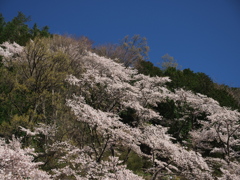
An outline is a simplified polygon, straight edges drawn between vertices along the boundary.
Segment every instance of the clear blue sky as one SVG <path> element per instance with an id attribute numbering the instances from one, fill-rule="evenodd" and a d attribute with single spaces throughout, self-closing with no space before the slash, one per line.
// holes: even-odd
<path id="1" fill-rule="evenodd" d="M 50 33 L 69 34 L 79 36 L 87 36 L 97 44 L 112 43 L 118 43 L 124 36 L 138 34 L 143 37 L 146 37 L 150 47 L 149 60 L 155 64 L 161 61 L 161 56 L 167 53 L 176 59 L 183 69 L 189 68 L 195 72 L 203 72 L 210 76 L 216 83 L 223 83 L 232 87 L 240 87 L 240 0 L 67 0 L 0 0 L 0 11 L 4 16 L 6 21 L 10 21 L 20 11 L 32 17 L 32 25 L 35 21 L 41 27 L 46 25 L 50 27 Z"/>

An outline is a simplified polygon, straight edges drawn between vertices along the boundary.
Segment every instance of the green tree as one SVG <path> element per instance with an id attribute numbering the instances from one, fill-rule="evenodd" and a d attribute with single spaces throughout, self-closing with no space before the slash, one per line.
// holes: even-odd
<path id="1" fill-rule="evenodd" d="M 10 41 L 11 43 L 15 42 L 19 44 L 20 45 L 25 46 L 26 44 L 29 40 L 39 36 L 40 37 L 50 37 L 51 35 L 49 32 L 49 27 L 47 26 L 45 26 L 41 29 L 38 28 L 36 22 L 34 25 L 32 29 L 27 26 L 29 25 L 25 24 L 31 20 L 30 16 L 25 16 L 22 12 L 18 12 L 18 15 L 12 19 L 12 20 L 6 23 L 1 13 L 0 16 L 0 44 L 6 41 Z"/>
<path id="2" fill-rule="evenodd" d="M 140 60 L 138 64 L 137 63 L 136 68 L 140 74 L 149 75 L 152 77 L 157 76 L 163 76 L 163 71 L 159 68 L 153 65 L 153 63 L 149 61 Z"/>
<path id="3" fill-rule="evenodd" d="M 41 29 L 40 30 L 35 22 L 33 26 L 31 30 L 30 28 L 31 38 L 34 39 L 36 37 L 50 37 L 51 35 L 49 32 L 49 27 L 47 26 L 45 26 Z"/>
<path id="4" fill-rule="evenodd" d="M 0 41 L 3 37 L 3 35 L 2 35 L 4 28 L 6 24 L 6 23 L 2 14 L 0 12 Z"/>
<path id="5" fill-rule="evenodd" d="M 39 28 L 38 28 L 36 23 L 34 23 L 33 27 L 30 31 L 32 35 L 32 37 L 35 37 L 40 35 L 40 31 Z"/>
<path id="6" fill-rule="evenodd" d="M 30 36 L 29 29 L 27 25 L 25 23 L 30 21 L 30 17 L 26 17 L 23 13 L 19 12 L 18 11 L 18 15 L 15 17 L 14 17 L 12 21 L 6 23 L 5 28 L 4 26 L 3 31 L 1 39 L 1 43 L 6 41 L 15 42 L 21 45 L 25 45 L 28 40 L 29 40 Z"/>
<path id="7" fill-rule="evenodd" d="M 0 122 L 1 125 L 0 130 L 0 134 L 5 135 L 5 130 L 6 128 L 12 131 L 12 133 L 19 131 L 19 127 L 15 126 L 18 130 L 12 127 L 14 116 L 18 125 L 21 122 L 37 123 L 41 122 L 50 123 L 56 122 L 60 117 L 59 116 L 64 109 L 63 109 L 67 93 L 65 85 L 65 79 L 70 70 L 69 59 L 67 56 L 59 51 L 54 52 L 50 51 L 50 45 L 52 40 L 49 38 L 38 38 L 31 42 L 27 43 L 23 53 L 18 57 L 18 61 L 12 61 L 11 68 L 3 66 L 0 69 L 0 92 L 1 98 L 0 115 L 1 113 Z"/>

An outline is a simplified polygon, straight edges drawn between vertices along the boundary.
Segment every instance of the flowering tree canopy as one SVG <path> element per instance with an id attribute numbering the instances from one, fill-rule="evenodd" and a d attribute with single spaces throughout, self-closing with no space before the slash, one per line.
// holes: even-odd
<path id="1" fill-rule="evenodd" d="M 34 156 L 38 156 L 37 155 L 34 151 L 34 149 L 26 148 L 21 148 L 21 144 L 19 139 L 15 139 L 14 135 L 12 139 L 7 145 L 5 141 L 6 140 L 0 139 L 0 168 L 1 166 L 0 173 L 0 178 L 3 179 L 15 180 L 24 179 L 37 179 L 35 180 L 46 179 L 44 180 L 50 179 L 50 175 L 49 175 L 44 171 L 38 169 L 38 166 L 42 164 L 43 163 L 37 162 L 39 163 L 33 162 L 34 158 Z"/>
<path id="2" fill-rule="evenodd" d="M 22 52 L 23 48 L 23 47 L 14 42 L 15 43 L 4 42 L 4 43 L 0 45 L 0 55 L 6 57 L 4 58 L 12 57 L 12 56 L 21 52 Z"/>
<path id="3" fill-rule="evenodd" d="M 21 148 L 20 140 L 13 137 L 8 143 L 1 139 L 1 172 L 0 177 L 6 178 L 33 179 L 117 179 L 119 180 L 152 178 L 152 180 L 161 178 L 212 179 L 230 179 L 237 180 L 240 176 L 239 170 L 240 138 L 240 113 L 236 110 L 220 106 L 217 101 L 204 95 L 181 89 L 169 90 L 165 84 L 172 81 L 167 77 L 152 77 L 138 73 L 136 69 L 118 63 L 111 59 L 103 57 L 89 51 L 89 47 L 84 48 L 88 44 L 85 39 L 83 44 L 70 39 L 57 36 L 52 39 L 43 40 L 39 39 L 29 43 L 23 50 L 19 47 L 13 52 L 22 52 L 16 60 L 18 65 L 22 68 L 17 77 L 18 83 L 22 83 L 18 90 L 26 96 L 29 94 L 35 98 L 26 99 L 23 103 L 24 107 L 34 107 L 31 111 L 26 111 L 24 118 L 20 112 L 18 117 L 25 123 L 19 122 L 18 136 L 23 136 L 22 141 L 25 148 Z M 187 138 L 180 142 L 169 133 L 170 126 L 163 126 L 163 121 L 187 122 L 187 120 L 198 124 L 188 129 Z M 168 102 L 172 102 L 181 116 L 167 119 L 162 111 L 158 111 L 159 104 Z M 10 59 L 12 51 L 0 50 Z M 132 158 L 134 162 L 139 160 L 138 169 L 133 167 Z M 179 131 L 184 128 L 181 126 Z"/>

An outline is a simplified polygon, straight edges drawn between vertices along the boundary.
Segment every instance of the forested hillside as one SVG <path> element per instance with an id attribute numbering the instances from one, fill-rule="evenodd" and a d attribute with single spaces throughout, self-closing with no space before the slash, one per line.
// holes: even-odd
<path id="1" fill-rule="evenodd" d="M 147 53 L 149 49 L 146 39 L 137 35 L 131 38 L 127 36 L 118 44 L 109 44 L 94 47 L 91 40 L 86 37 L 76 38 L 49 34 L 47 26 L 39 30 L 36 24 L 30 29 L 26 24 L 28 19 L 20 12 L 17 17 L 6 23 L 1 15 L 0 20 L 0 53 L 1 57 L 0 70 L 0 179 L 109 179 L 126 180 L 143 179 L 152 180 L 163 179 L 184 180 L 188 179 L 207 180 L 238 180 L 240 176 L 240 122 L 239 89 L 217 84 L 210 77 L 203 73 L 195 73 L 189 69 L 181 70 L 169 63 L 165 68 L 156 67 L 148 60 Z"/>

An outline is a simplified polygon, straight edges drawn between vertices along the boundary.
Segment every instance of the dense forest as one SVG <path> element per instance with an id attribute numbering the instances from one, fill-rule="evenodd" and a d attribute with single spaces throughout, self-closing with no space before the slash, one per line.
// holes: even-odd
<path id="1" fill-rule="evenodd" d="M 4 16 L 0 14 L 0 161 L 0 179 L 78 179 L 131 180 L 138 179 L 155 180 L 159 179 L 166 180 L 240 180 L 240 89 L 218 84 L 203 72 L 194 72 L 190 69 L 181 69 L 174 59 L 167 54 L 163 56 L 163 63 L 159 67 L 148 61 L 148 53 L 149 49 L 146 38 L 136 35 L 132 37 L 127 36 L 117 44 L 107 44 L 94 46 L 93 41 L 86 37 L 75 37 L 51 34 L 48 27 L 39 28 L 36 22 L 32 28 L 27 25 L 31 18 L 19 12 L 17 16 L 10 21 L 5 23 Z"/>

